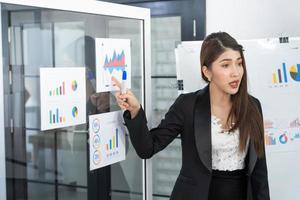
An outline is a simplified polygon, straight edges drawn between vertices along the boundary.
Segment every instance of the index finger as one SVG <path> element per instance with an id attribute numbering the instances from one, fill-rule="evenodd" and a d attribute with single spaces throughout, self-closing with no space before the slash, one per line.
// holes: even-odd
<path id="1" fill-rule="evenodd" d="M 120 90 L 121 88 L 121 84 L 118 79 L 113 76 L 112 76 L 111 80 L 113 81 L 114 85 L 115 86 L 117 86 Z"/>

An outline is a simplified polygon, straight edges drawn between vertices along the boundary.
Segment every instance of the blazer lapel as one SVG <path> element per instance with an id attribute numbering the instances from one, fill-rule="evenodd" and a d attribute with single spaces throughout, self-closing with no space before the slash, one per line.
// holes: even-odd
<path id="1" fill-rule="evenodd" d="M 252 139 L 250 139 L 249 146 L 249 150 L 248 154 L 249 152 L 248 168 L 248 174 L 250 175 L 253 171 L 257 158 L 257 155 L 254 147 L 254 143 L 253 143 Z"/>
<path id="2" fill-rule="evenodd" d="M 194 128 L 195 140 L 197 149 L 200 159 L 207 169 L 211 172 L 212 172 L 212 162 L 211 141 L 211 114 L 210 105 L 209 86 L 208 86 L 198 92 L 196 101 L 195 105 L 194 118 Z"/>

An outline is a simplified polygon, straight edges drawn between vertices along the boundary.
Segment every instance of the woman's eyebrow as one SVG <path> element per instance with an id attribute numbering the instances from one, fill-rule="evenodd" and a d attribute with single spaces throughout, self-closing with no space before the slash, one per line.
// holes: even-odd
<path id="1" fill-rule="evenodd" d="M 219 62 L 219 63 L 227 61 L 232 61 L 234 59 L 229 58 L 225 58 L 220 61 Z M 240 57 L 239 57 L 235 60 L 239 60 L 238 61 L 243 59 Z"/>
<path id="2" fill-rule="evenodd" d="M 219 63 L 226 61 L 232 61 L 232 59 L 226 58 L 224 60 L 223 58 L 220 62 L 219 60 Z"/>

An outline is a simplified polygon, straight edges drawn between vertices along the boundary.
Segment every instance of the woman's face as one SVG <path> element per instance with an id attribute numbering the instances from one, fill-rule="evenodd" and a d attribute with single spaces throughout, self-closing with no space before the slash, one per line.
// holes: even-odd
<path id="1" fill-rule="evenodd" d="M 218 90 L 224 93 L 232 95 L 237 93 L 239 89 L 240 83 L 243 76 L 244 70 L 243 66 L 242 59 L 240 52 L 235 50 L 229 49 L 228 49 L 223 53 L 213 62 L 211 67 L 206 69 L 206 75 L 210 81 L 210 87 L 213 87 Z"/>

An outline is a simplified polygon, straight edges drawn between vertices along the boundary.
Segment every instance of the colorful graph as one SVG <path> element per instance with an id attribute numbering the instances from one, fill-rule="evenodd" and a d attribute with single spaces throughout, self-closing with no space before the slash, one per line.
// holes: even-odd
<path id="1" fill-rule="evenodd" d="M 62 82 L 61 86 L 58 87 L 54 89 L 51 89 L 49 92 L 49 96 L 58 96 L 65 95 L 65 82 Z"/>
<path id="2" fill-rule="evenodd" d="M 75 118 L 77 118 L 78 114 L 78 109 L 75 105 L 72 110 L 72 116 Z"/>
<path id="3" fill-rule="evenodd" d="M 124 50 L 119 54 L 116 53 L 116 50 L 114 50 L 112 58 L 109 58 L 107 54 L 105 57 L 105 59 L 103 67 L 104 69 L 109 71 L 110 73 L 110 75 L 113 71 L 114 70 L 119 70 L 124 71 L 126 66 L 125 61 L 125 55 Z"/>
<path id="4" fill-rule="evenodd" d="M 107 151 L 112 150 L 118 148 L 118 128 L 116 128 L 115 131 L 116 131 L 115 134 L 112 139 L 109 139 L 108 143 L 106 145 L 106 149 Z"/>
<path id="5" fill-rule="evenodd" d="M 300 64 L 297 64 L 297 68 L 295 65 L 291 66 L 289 72 L 290 70 L 290 74 L 293 80 L 298 81 L 300 81 Z"/>
<path id="6" fill-rule="evenodd" d="M 125 132 L 126 130 L 122 120 L 123 111 L 114 111 L 110 112 L 93 115 L 89 115 L 89 133 L 90 143 L 89 147 L 90 151 L 90 169 L 92 170 L 112 164 L 120 161 L 125 159 L 126 154 L 125 145 L 126 140 L 125 139 Z M 101 156 L 101 162 L 99 160 Z"/>
<path id="7" fill-rule="evenodd" d="M 282 144 L 286 144 L 288 141 L 288 137 L 286 133 L 285 133 L 279 136 L 279 142 Z"/>
<path id="8" fill-rule="evenodd" d="M 98 149 L 100 146 L 100 136 L 97 134 L 95 134 L 93 138 L 93 145 L 95 149 Z"/>
<path id="9" fill-rule="evenodd" d="M 94 133 L 98 133 L 100 129 L 100 121 L 96 118 L 95 118 L 92 123 L 92 129 Z"/>
<path id="10" fill-rule="evenodd" d="M 66 118 L 65 117 L 60 115 L 59 109 L 58 108 L 54 110 L 55 111 L 51 110 L 49 112 L 49 123 L 52 124 L 64 123 L 66 122 Z"/>
<path id="11" fill-rule="evenodd" d="M 284 83 L 282 82 L 286 83 L 288 82 L 287 77 L 286 68 L 286 64 L 284 63 L 282 63 L 282 71 L 281 69 L 277 69 L 277 72 L 273 72 L 272 75 L 272 82 L 273 84 Z"/>
<path id="12" fill-rule="evenodd" d="M 78 85 L 76 80 L 73 80 L 71 84 L 72 90 L 75 91 L 77 90 Z"/>
<path id="13" fill-rule="evenodd" d="M 97 165 L 100 163 L 101 159 L 101 155 L 100 151 L 96 150 L 95 149 L 93 156 L 93 162 L 96 166 Z"/>
<path id="14" fill-rule="evenodd" d="M 270 135 L 265 135 L 265 144 L 268 145 L 276 145 L 276 139 L 273 135 L 269 134 Z"/>

